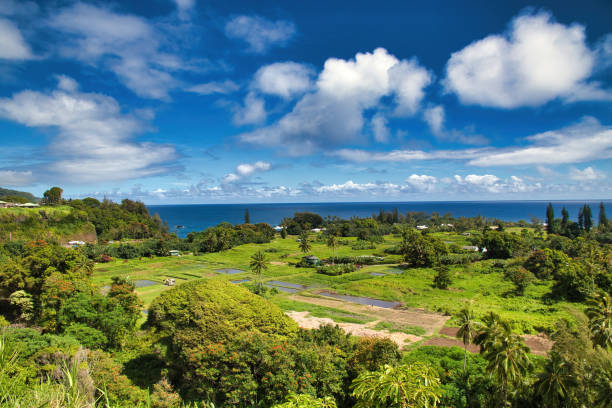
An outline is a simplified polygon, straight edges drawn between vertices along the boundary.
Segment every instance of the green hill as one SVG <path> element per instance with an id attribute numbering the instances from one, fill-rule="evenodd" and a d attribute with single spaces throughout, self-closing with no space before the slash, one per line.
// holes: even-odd
<path id="1" fill-rule="evenodd" d="M 40 198 L 35 197 L 32 193 L 2 188 L 0 187 L 0 201 L 19 202 L 32 202 L 36 203 L 40 201 Z"/>
<path id="2" fill-rule="evenodd" d="M 71 240 L 80 240 L 90 242 L 95 242 L 97 237 L 94 225 L 88 220 L 87 213 L 68 206 L 44 207 L 34 208 L 0 208 L 0 242 L 5 242 L 10 239 L 17 240 L 44 240 L 61 243 L 65 243 Z"/>

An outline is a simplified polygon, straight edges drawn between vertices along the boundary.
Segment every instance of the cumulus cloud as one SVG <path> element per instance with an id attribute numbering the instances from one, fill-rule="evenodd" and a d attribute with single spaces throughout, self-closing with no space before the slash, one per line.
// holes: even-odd
<path id="1" fill-rule="evenodd" d="M 483 192 L 492 193 L 521 193 L 537 191 L 542 189 L 541 183 L 533 183 L 531 184 L 516 176 L 511 176 L 504 180 L 494 175 L 488 174 L 481 175 L 471 174 L 464 177 L 455 175 L 453 179 L 454 183 L 451 183 L 450 187 L 457 191 L 465 193 Z"/>
<path id="2" fill-rule="evenodd" d="M 265 102 L 263 98 L 259 97 L 253 92 L 249 92 L 244 100 L 244 105 L 236 108 L 233 118 L 233 122 L 237 125 L 260 124 L 265 121 L 267 114 L 265 107 Z"/>
<path id="3" fill-rule="evenodd" d="M 353 162 L 403 162 L 427 160 L 442 160 L 453 159 L 457 160 L 464 159 L 471 159 L 475 157 L 479 157 L 486 150 L 482 149 L 446 150 L 429 151 L 417 150 L 394 150 L 386 152 L 379 152 L 356 149 L 341 149 L 327 153 L 328 156 L 337 157 L 341 159 Z"/>
<path id="4" fill-rule="evenodd" d="M 503 108 L 514 108 L 522 106 L 538 106 L 557 98 L 569 100 L 612 99 L 612 92 L 601 90 L 597 84 L 588 82 L 596 63 L 596 50 L 591 49 L 586 42 L 585 27 L 578 24 L 568 26 L 555 22 L 551 14 L 544 12 L 534 14 L 526 14 L 515 17 L 508 31 L 499 35 L 492 35 L 471 44 L 459 51 L 452 54 L 447 64 L 446 70 L 445 87 L 447 91 L 457 94 L 462 103 Z"/>
<path id="5" fill-rule="evenodd" d="M 27 186 L 34 183 L 34 179 L 32 171 L 24 171 L 4 170 L 0 170 L 0 185 L 7 187 Z"/>
<path id="6" fill-rule="evenodd" d="M 10 21 L 6 19 L 0 18 L 0 37 L 2 40 L 0 44 L 0 59 L 13 60 L 25 60 L 33 58 L 31 50 L 29 46 L 24 39 L 18 27 Z"/>
<path id="7" fill-rule="evenodd" d="M 260 173 L 270 171 L 271 167 L 270 163 L 261 161 L 258 161 L 254 163 L 247 163 L 239 164 L 236 168 L 234 172 L 226 175 L 223 179 L 224 183 L 231 183 L 239 181 L 250 177 L 256 173 Z"/>
<path id="8" fill-rule="evenodd" d="M 402 186 L 392 183 L 385 182 L 377 183 L 356 183 L 350 180 L 341 184 L 322 185 L 314 188 L 314 191 L 318 193 L 332 193 L 336 195 L 350 195 L 358 193 L 368 193 L 369 195 L 396 194 L 402 191 Z"/>
<path id="9" fill-rule="evenodd" d="M 176 54 L 162 51 L 164 39 L 160 31 L 147 20 L 138 16 L 116 13 L 108 9 L 78 2 L 72 6 L 62 10 L 50 19 L 50 26 L 64 34 L 63 38 L 64 42 L 60 49 L 62 55 L 87 63 L 106 67 L 114 73 L 124 85 L 141 97 L 157 99 L 168 99 L 170 91 L 181 84 L 170 72 L 194 68 L 180 59 Z"/>
<path id="10" fill-rule="evenodd" d="M 352 143 L 363 137 L 364 111 L 376 107 L 384 96 L 394 96 L 399 98 L 398 106 L 407 107 L 401 110 L 410 112 L 422 98 L 422 85 L 410 87 L 405 83 L 416 76 L 420 81 L 420 75 L 413 75 L 416 68 L 415 61 L 410 62 L 411 70 L 403 68 L 405 61 L 400 61 L 381 47 L 370 53 L 357 53 L 354 59 L 348 60 L 329 57 L 317 79 L 313 92 L 307 93 L 297 102 L 292 111 L 270 126 L 239 135 L 243 142 L 273 147 L 282 147 L 284 152 L 290 155 L 304 155 L 314 152 L 323 146 L 328 147 L 344 143 Z M 419 67 L 423 75 L 429 75 L 425 68 Z M 408 97 L 408 92 L 413 92 L 412 97 Z M 399 67 L 395 72 L 393 67 Z"/>
<path id="11" fill-rule="evenodd" d="M 265 94 L 275 95 L 287 99 L 292 98 L 309 90 L 312 86 L 311 78 L 314 73 L 312 69 L 306 65 L 293 62 L 281 62 L 260 67 L 254 76 L 253 87 Z"/>
<path id="12" fill-rule="evenodd" d="M 178 156 L 173 146 L 144 142 L 137 142 L 132 140 L 147 129 L 147 123 L 138 115 L 122 113 L 119 104 L 111 97 L 99 94 L 78 92 L 78 83 L 68 77 L 59 76 L 59 88 L 49 93 L 26 90 L 15 94 L 9 98 L 0 98 L 0 117 L 14 121 L 29 127 L 57 129 L 57 133 L 49 147 L 49 163 L 44 166 L 47 175 L 81 183 L 128 179 L 166 173 L 169 164 Z"/>
<path id="13" fill-rule="evenodd" d="M 578 181 L 593 181 L 603 179 L 606 177 L 605 174 L 595 169 L 591 165 L 581 170 L 574 167 L 570 168 L 569 176 L 570 174 L 570 179 Z"/>
<path id="14" fill-rule="evenodd" d="M 249 51 L 256 53 L 264 53 L 274 46 L 284 46 L 296 34 L 296 28 L 294 23 L 289 21 L 283 20 L 272 21 L 259 16 L 251 16 L 241 15 L 233 18 L 226 23 L 225 28 L 226 35 L 230 38 L 242 40 L 249 44 Z"/>
<path id="15" fill-rule="evenodd" d="M 192 86 L 186 89 L 189 92 L 197 93 L 202 95 L 219 94 L 229 94 L 234 92 L 240 89 L 240 86 L 234 82 L 230 80 L 226 80 L 220 82 L 216 81 L 205 83 L 200 84 Z"/>
<path id="16" fill-rule="evenodd" d="M 438 105 L 427 108 L 423 113 L 424 119 L 429 126 L 431 131 L 435 135 L 441 135 L 443 130 L 445 118 L 445 112 L 443 106 Z"/>
<path id="17" fill-rule="evenodd" d="M 438 182 L 437 178 L 433 176 L 423 174 L 423 175 L 412 174 L 412 175 L 408 177 L 405 181 L 408 185 L 412 187 L 415 191 L 420 192 L 431 192 L 435 191 L 436 185 Z"/>
<path id="18" fill-rule="evenodd" d="M 388 126 L 388 121 L 384 115 L 379 112 L 372 117 L 371 121 L 371 125 L 374 138 L 377 142 L 385 143 L 389 141 L 390 133 Z"/>

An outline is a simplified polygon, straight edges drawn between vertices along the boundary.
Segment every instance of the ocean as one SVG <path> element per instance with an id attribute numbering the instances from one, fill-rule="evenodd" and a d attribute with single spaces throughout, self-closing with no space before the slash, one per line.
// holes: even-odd
<path id="1" fill-rule="evenodd" d="M 307 211 L 317 213 L 324 217 L 335 216 L 346 219 L 354 216 L 365 217 L 377 214 L 380 210 L 391 211 L 396 208 L 403 214 L 410 212 L 424 212 L 429 214 L 436 212 L 442 215 L 449 213 L 456 217 L 473 217 L 479 215 L 489 218 L 495 218 L 507 221 L 530 220 L 534 217 L 544 220 L 548 201 L 452 201 L 446 202 L 437 201 L 433 202 L 350 202 L 328 203 L 289 203 L 233 204 L 161 205 L 148 205 L 151 214 L 158 213 L 178 236 L 185 237 L 189 232 L 200 231 L 224 221 L 234 224 L 244 223 L 245 209 L 249 210 L 251 223 L 266 222 L 273 226 L 277 225 L 286 217 L 292 217 L 294 213 Z M 561 218 L 561 210 L 564 206 L 568 209 L 571 219 L 576 220 L 580 209 L 585 203 L 591 206 L 595 224 L 597 223 L 600 201 L 552 201 L 556 217 Z M 609 217 L 612 218 L 612 201 L 604 200 L 604 204 L 608 210 Z M 176 226 L 184 226 L 177 230 Z"/>

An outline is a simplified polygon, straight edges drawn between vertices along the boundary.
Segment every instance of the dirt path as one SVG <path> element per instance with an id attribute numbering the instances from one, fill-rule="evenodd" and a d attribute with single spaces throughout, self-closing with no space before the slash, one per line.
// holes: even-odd
<path id="1" fill-rule="evenodd" d="M 524 335 L 523 337 L 525 344 L 529 347 L 532 354 L 546 356 L 548 351 L 552 348 L 553 343 L 546 335 L 541 334 L 539 335 Z M 431 338 L 425 341 L 423 345 L 445 346 L 448 347 L 457 346 L 463 348 L 464 346 L 462 342 L 458 339 L 453 338 L 453 339 L 438 337 L 434 338 Z M 439 330 L 439 334 L 452 337 L 455 337 L 458 330 L 456 327 L 445 327 Z M 475 345 L 469 345 L 467 350 L 473 353 L 478 353 L 481 349 Z"/>
<path id="2" fill-rule="evenodd" d="M 425 335 L 432 335 L 440 329 L 450 317 L 415 309 L 408 310 L 400 309 L 392 309 L 373 306 L 365 305 L 333 299 L 326 299 L 309 297 L 296 295 L 290 297 L 297 301 L 345 310 L 349 312 L 361 314 L 383 321 L 400 323 L 401 324 L 421 327 L 426 331 Z"/>
<path id="3" fill-rule="evenodd" d="M 290 311 L 285 313 L 294 320 L 301 327 L 307 329 L 314 329 L 326 324 L 337 325 L 347 333 L 357 336 L 364 337 L 389 338 L 397 344 L 400 349 L 407 344 L 421 340 L 421 337 L 399 332 L 392 333 L 386 330 L 375 330 L 368 327 L 371 323 L 367 325 L 352 323 L 338 323 L 328 318 L 321 318 L 312 316 L 306 311 L 304 312 Z"/>

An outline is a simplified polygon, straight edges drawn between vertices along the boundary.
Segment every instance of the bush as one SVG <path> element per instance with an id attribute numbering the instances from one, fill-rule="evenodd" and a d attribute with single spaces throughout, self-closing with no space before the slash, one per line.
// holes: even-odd
<path id="1" fill-rule="evenodd" d="M 434 287 L 441 289 L 447 289 L 452 282 L 452 278 L 450 270 L 448 266 L 441 266 L 436 268 L 436 274 L 434 278 L 433 283 Z"/>
<path id="2" fill-rule="evenodd" d="M 91 349 L 95 349 L 104 347 L 108 342 L 108 340 L 104 334 L 100 331 L 80 323 L 75 323 L 67 327 L 65 334 L 74 338 L 81 344 L 86 347 Z"/>
<path id="3" fill-rule="evenodd" d="M 317 268 L 317 273 L 318 273 L 330 276 L 338 276 L 344 274 L 354 272 L 358 268 L 353 264 L 340 264 L 338 265 L 328 265 Z"/>

